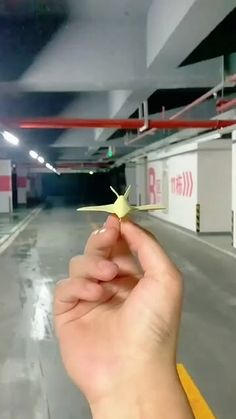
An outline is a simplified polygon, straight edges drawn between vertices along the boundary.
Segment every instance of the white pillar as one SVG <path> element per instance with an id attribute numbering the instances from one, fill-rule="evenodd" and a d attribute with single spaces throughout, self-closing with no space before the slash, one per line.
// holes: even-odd
<path id="1" fill-rule="evenodd" d="M 9 160 L 0 160 L 0 213 L 8 213 L 12 212 L 13 205 L 12 204 L 12 176 L 11 161 Z"/>
<path id="2" fill-rule="evenodd" d="M 233 245 L 236 249 L 236 131 L 234 131 L 232 137 L 233 141 L 232 148 L 232 225 L 233 241 Z"/>
<path id="3" fill-rule="evenodd" d="M 226 140 L 220 140 L 199 144 L 198 159 L 198 204 L 200 204 L 200 232 L 207 233 L 212 233 L 231 232 L 232 228 L 232 145 L 230 139 Z"/>
<path id="4" fill-rule="evenodd" d="M 128 163 L 125 168 L 125 172 L 126 182 L 127 186 L 131 185 L 131 188 L 129 197 L 129 201 L 132 205 L 136 205 L 137 204 L 136 199 L 136 170 L 135 163 Z"/>
<path id="5" fill-rule="evenodd" d="M 27 201 L 27 170 L 25 167 L 17 166 L 17 200 L 19 205 L 26 205 Z"/>
<path id="6" fill-rule="evenodd" d="M 136 163 L 136 201 L 138 205 L 145 205 L 147 202 L 147 158 L 144 157 L 137 160 Z"/>

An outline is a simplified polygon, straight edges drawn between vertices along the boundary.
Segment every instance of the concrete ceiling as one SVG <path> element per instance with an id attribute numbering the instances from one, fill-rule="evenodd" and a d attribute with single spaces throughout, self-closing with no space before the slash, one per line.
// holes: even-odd
<path id="1" fill-rule="evenodd" d="M 156 103 L 153 112 L 157 112 L 165 104 L 169 110 L 183 105 L 195 97 L 222 80 L 222 57 L 215 58 L 217 53 L 205 55 L 204 60 L 187 66 L 180 66 L 204 42 L 208 39 L 235 7 L 235 0 L 179 0 L 177 8 L 175 0 L 59 0 L 49 0 L 47 4 L 38 0 L 31 4 L 25 0 L 20 3 L 6 0 L 0 4 L 0 23 L 3 29 L 0 35 L 0 86 L 4 92 L 4 99 L 0 106 L 0 116 L 57 116 L 95 118 L 128 118 L 136 111 L 141 102 L 152 96 L 152 107 L 154 97 Z M 103 147 L 108 147 L 107 140 L 114 134 L 115 130 L 84 130 L 50 131 L 26 131 L 19 133 L 29 147 L 41 149 L 55 161 L 98 161 L 105 155 Z M 131 151 L 124 145 L 124 139 L 119 137 L 115 140 L 118 157 Z"/>
<path id="2" fill-rule="evenodd" d="M 72 18 L 76 18 L 96 21 L 108 19 L 107 20 L 131 19 L 135 19 L 145 16 L 151 4 L 152 0 L 98 0 L 68 0 L 70 10 L 70 14 Z"/>

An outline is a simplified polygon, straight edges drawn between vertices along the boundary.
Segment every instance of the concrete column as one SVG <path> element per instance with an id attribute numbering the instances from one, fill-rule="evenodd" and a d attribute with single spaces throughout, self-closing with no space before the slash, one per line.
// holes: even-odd
<path id="1" fill-rule="evenodd" d="M 147 159 L 145 158 L 140 158 L 140 159 L 136 161 L 136 201 L 138 205 L 145 205 L 147 202 Z"/>
<path id="2" fill-rule="evenodd" d="M 11 161 L 9 160 L 0 160 L 0 213 L 8 213 L 12 212 L 12 176 Z"/>
<path id="3" fill-rule="evenodd" d="M 27 203 L 27 170 L 25 167 L 17 166 L 17 190 L 18 204 L 21 205 L 26 205 Z"/>
<path id="4" fill-rule="evenodd" d="M 236 249 L 236 131 L 234 131 L 233 133 L 232 140 L 233 138 L 232 151 L 232 225 L 233 241 L 233 245 Z"/>
<path id="5" fill-rule="evenodd" d="M 136 170 L 135 163 L 129 163 L 126 165 L 125 172 L 126 182 L 127 186 L 131 185 L 131 189 L 129 197 L 129 201 L 132 205 L 136 205 L 137 204 L 136 197 Z"/>
<path id="6" fill-rule="evenodd" d="M 198 203 L 200 206 L 200 233 L 212 233 L 231 232 L 232 228 L 232 146 L 230 140 L 218 140 L 200 144 L 199 143 L 198 158 Z"/>

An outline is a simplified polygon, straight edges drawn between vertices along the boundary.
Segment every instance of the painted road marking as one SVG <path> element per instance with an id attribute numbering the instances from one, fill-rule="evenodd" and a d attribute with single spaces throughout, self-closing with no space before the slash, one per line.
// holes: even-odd
<path id="1" fill-rule="evenodd" d="M 185 368 L 184 365 L 180 364 L 179 366 L 178 364 L 178 371 L 181 382 L 189 400 L 190 404 L 192 408 L 196 419 L 216 419 L 216 418 L 207 403 L 203 396 L 196 385 L 191 377 Z"/>
<path id="2" fill-rule="evenodd" d="M 7 238 L 6 239 L 1 245 L 0 248 L 0 255 L 4 252 L 5 252 L 18 236 L 28 225 L 40 212 L 42 209 L 43 208 L 38 208 L 34 210 L 31 213 L 17 225 L 17 230 L 13 229 L 16 231 Z"/>

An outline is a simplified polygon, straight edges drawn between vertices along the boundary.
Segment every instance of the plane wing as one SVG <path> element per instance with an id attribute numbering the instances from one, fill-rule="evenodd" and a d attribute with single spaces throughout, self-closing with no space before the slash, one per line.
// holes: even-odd
<path id="1" fill-rule="evenodd" d="M 114 205 L 112 204 L 108 205 L 100 206 L 95 206 L 79 208 L 78 207 L 77 211 L 94 211 L 94 212 L 96 211 L 103 212 L 114 213 Z"/>
<path id="2" fill-rule="evenodd" d="M 150 211 L 159 210 L 163 210 L 167 209 L 165 207 L 161 207 L 157 205 L 152 205 L 152 204 L 150 205 L 146 205 L 136 206 L 132 206 L 133 211 L 134 210 L 143 211 Z"/>

